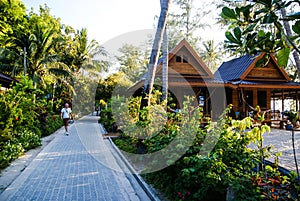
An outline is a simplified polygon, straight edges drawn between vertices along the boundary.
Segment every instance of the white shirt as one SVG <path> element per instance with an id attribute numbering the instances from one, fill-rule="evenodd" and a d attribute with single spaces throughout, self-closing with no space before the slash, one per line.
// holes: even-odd
<path id="1" fill-rule="evenodd" d="M 61 113 L 62 113 L 62 117 L 63 119 L 68 118 L 70 118 L 70 113 L 72 112 L 71 109 L 72 108 L 62 108 Z"/>

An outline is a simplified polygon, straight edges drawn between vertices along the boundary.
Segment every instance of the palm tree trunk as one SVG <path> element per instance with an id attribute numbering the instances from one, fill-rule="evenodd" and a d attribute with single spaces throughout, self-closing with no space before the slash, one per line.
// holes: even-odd
<path id="1" fill-rule="evenodd" d="M 167 100 L 168 94 L 168 43 L 167 30 L 165 27 L 163 38 L 163 58 L 162 75 L 162 101 L 163 101 Z"/>
<path id="2" fill-rule="evenodd" d="M 144 88 L 142 98 L 141 108 L 146 107 L 150 104 L 150 98 L 149 96 L 148 101 L 146 98 L 148 94 L 150 96 L 152 91 L 154 82 L 157 64 L 160 50 L 161 46 L 162 38 L 166 24 L 169 6 L 170 4 L 170 0 L 161 0 L 161 10 L 157 28 L 153 45 L 149 62 L 148 69 L 147 77 L 144 84 Z"/>
<path id="3" fill-rule="evenodd" d="M 293 56 L 297 69 L 298 73 L 297 73 L 298 75 L 299 80 L 300 78 L 300 61 L 299 54 L 295 49 L 292 54 L 293 54 Z M 283 22 L 284 28 L 286 32 L 287 37 L 291 37 L 292 35 L 292 33 L 289 22 L 285 20 Z M 284 20 L 285 17 L 286 19 L 286 12 L 285 8 L 282 8 L 281 10 L 281 14 Z"/>

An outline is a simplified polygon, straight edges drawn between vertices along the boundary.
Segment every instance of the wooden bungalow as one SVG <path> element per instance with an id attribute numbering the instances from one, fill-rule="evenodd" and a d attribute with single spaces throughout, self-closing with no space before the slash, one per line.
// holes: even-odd
<path id="1" fill-rule="evenodd" d="M 197 97 L 197 104 L 203 108 L 204 115 L 217 118 L 228 104 L 233 104 L 233 109 L 236 113 L 236 117 L 241 118 L 248 116 L 258 104 L 262 111 L 271 111 L 271 100 L 279 99 L 292 98 L 298 100 L 298 91 L 300 91 L 300 83 L 291 81 L 284 69 L 279 67 L 274 56 L 270 56 L 265 65 L 257 66 L 257 62 L 264 57 L 264 52 L 255 56 L 247 55 L 241 57 L 230 61 L 224 62 L 214 74 L 210 70 L 195 51 L 186 40 L 182 40 L 169 54 L 168 78 L 169 90 L 177 99 L 177 107 L 180 108 L 184 95 L 192 95 Z M 156 84 L 160 86 L 160 79 L 162 72 L 162 60 L 159 60 L 156 75 L 157 80 Z M 135 85 L 130 88 L 131 93 L 143 87 L 145 75 Z M 269 113 L 268 119 L 273 118 L 272 113 Z M 298 109 L 298 101 L 297 102 L 297 111 Z"/>
<path id="2" fill-rule="evenodd" d="M 265 119 L 279 119 L 283 117 L 280 111 L 274 111 L 275 106 L 274 105 L 276 99 L 281 99 L 282 102 L 281 111 L 285 111 L 283 101 L 288 98 L 296 100 L 296 111 L 299 107 L 298 94 L 300 90 L 300 83 L 292 81 L 283 68 L 279 67 L 275 57 L 270 55 L 267 62 L 261 62 L 265 57 L 265 53 L 261 53 L 255 56 L 247 55 L 223 63 L 215 73 L 215 78 L 223 81 L 227 83 L 231 83 L 235 88 L 228 87 L 226 91 L 228 103 L 226 104 L 232 103 L 234 111 L 235 111 L 242 117 L 249 116 L 249 114 L 258 104 L 262 111 L 268 111 Z M 258 62 L 262 65 L 257 66 Z"/>
<path id="3" fill-rule="evenodd" d="M 183 102 L 184 95 L 195 96 L 197 97 L 197 103 L 202 107 L 204 112 L 207 116 L 211 116 L 211 105 L 214 105 L 209 100 L 211 96 L 208 94 L 213 94 L 214 90 L 217 88 L 223 89 L 224 85 L 223 81 L 215 80 L 213 74 L 196 52 L 184 38 L 173 50 L 169 51 L 168 60 L 168 79 L 169 91 L 173 96 L 176 100 L 177 105 L 177 109 L 181 108 L 182 101 Z M 161 86 L 162 64 L 162 59 L 160 59 L 158 63 L 156 74 L 156 80 L 155 84 Z M 136 84 L 129 89 L 129 92 L 133 93 L 137 91 L 143 87 L 145 78 L 148 75 L 144 75 Z M 222 105 L 225 106 L 225 103 L 222 102 Z M 209 88 L 213 86 L 213 89 Z M 221 100 L 225 99 L 223 97 Z"/>

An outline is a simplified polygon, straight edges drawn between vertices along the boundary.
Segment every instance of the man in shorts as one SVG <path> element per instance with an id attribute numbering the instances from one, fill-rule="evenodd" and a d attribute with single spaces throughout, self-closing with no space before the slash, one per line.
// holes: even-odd
<path id="1" fill-rule="evenodd" d="M 60 117 L 63 121 L 63 122 L 65 129 L 66 132 L 64 133 L 67 135 L 69 135 L 68 129 L 69 121 L 72 117 L 73 119 L 72 115 L 72 111 L 70 107 L 69 109 L 69 104 L 67 103 L 65 103 L 65 107 L 61 109 L 61 112 Z"/>

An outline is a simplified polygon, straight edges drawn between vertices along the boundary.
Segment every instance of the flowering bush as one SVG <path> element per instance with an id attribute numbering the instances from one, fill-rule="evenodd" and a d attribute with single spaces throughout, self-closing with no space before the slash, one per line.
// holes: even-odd
<path id="1" fill-rule="evenodd" d="M 0 101 L 0 168 L 3 168 L 9 164 L 13 160 L 17 158 L 21 155 L 27 150 L 39 146 L 41 143 L 40 136 L 41 138 L 41 131 L 39 128 L 40 123 L 39 118 L 40 114 L 44 112 L 45 101 L 37 99 L 35 95 L 41 93 L 39 90 L 34 89 L 33 82 L 24 78 L 18 83 L 10 89 L 3 92 L 1 92 Z"/>

